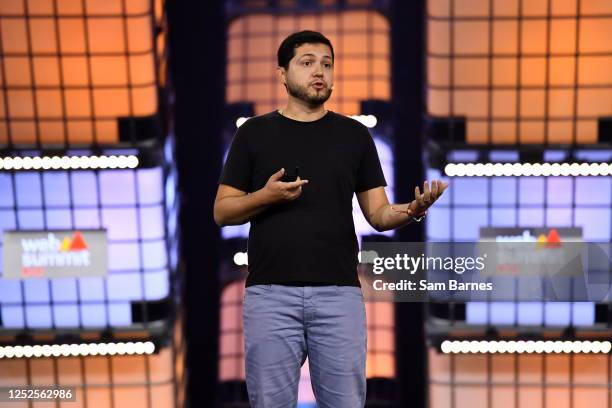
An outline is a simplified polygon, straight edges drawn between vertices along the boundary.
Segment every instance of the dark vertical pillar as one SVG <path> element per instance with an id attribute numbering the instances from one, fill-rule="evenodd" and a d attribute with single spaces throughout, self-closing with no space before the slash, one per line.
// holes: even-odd
<path id="1" fill-rule="evenodd" d="M 423 87 L 424 75 L 424 30 L 425 0 L 392 0 L 390 12 L 391 28 L 392 94 L 394 109 L 395 141 L 394 145 L 395 165 L 396 202 L 404 203 L 414 200 L 414 186 L 422 186 L 424 180 L 422 142 Z M 427 361 L 424 331 L 424 303 L 396 303 L 396 331 L 397 371 L 400 393 L 400 407 L 425 408 L 427 401 Z M 425 238 L 422 224 L 411 224 L 395 231 L 398 240 L 406 242 L 422 242 Z"/>
<path id="2" fill-rule="evenodd" d="M 218 364 L 219 298 L 219 282 L 217 278 L 219 230 L 213 219 L 213 207 L 222 157 L 221 134 L 224 108 L 226 55 L 226 35 L 224 2 L 220 0 L 197 1 L 179 0 L 167 0 L 171 77 L 175 91 L 175 115 L 176 151 L 181 197 L 180 223 L 182 244 L 181 261 L 185 278 L 183 291 L 186 310 L 186 330 L 188 382 L 188 397 L 192 407 L 215 407 Z"/>

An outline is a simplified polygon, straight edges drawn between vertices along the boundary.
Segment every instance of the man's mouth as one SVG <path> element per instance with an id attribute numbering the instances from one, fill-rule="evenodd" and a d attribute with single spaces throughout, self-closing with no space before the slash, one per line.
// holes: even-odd
<path id="1" fill-rule="evenodd" d="M 312 84 L 312 86 L 318 89 L 321 89 L 325 87 L 325 84 L 322 82 L 316 82 Z"/>

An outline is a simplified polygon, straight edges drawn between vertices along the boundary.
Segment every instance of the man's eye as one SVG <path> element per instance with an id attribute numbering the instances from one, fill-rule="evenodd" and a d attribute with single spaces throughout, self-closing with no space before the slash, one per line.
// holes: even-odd
<path id="1" fill-rule="evenodd" d="M 304 65 L 310 64 L 310 61 L 306 61 L 305 60 Z"/>
<path id="2" fill-rule="evenodd" d="M 325 64 L 326 67 L 331 68 L 331 64 Z"/>

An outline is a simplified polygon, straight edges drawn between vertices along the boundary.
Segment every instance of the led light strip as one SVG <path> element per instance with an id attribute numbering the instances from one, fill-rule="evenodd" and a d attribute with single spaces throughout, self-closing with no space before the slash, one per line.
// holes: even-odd
<path id="1" fill-rule="evenodd" d="M 58 170 L 62 169 L 66 170 L 73 169 L 133 169 L 139 166 L 139 160 L 137 156 L 133 155 L 103 155 L 99 156 L 62 156 L 8 157 L 0 158 L 0 170 Z"/>
<path id="2" fill-rule="evenodd" d="M 43 357 L 56 357 L 110 355 L 141 355 L 145 354 L 149 355 L 155 353 L 155 346 L 153 342 L 148 341 L 146 342 L 130 342 L 108 343 L 89 343 L 77 344 L 18 346 L 6 346 L 0 347 L 0 359 Z"/>
<path id="3" fill-rule="evenodd" d="M 376 126 L 378 121 L 377 120 L 376 116 L 372 115 L 351 115 L 348 117 L 350 117 L 358 121 L 364 125 L 369 128 L 372 128 Z M 236 121 L 236 126 L 237 128 L 241 126 L 244 122 L 250 118 L 251 117 L 239 117 Z"/>
<path id="4" fill-rule="evenodd" d="M 358 263 L 373 263 L 372 259 L 376 257 L 377 255 L 375 251 L 358 251 Z M 233 261 L 236 266 L 248 266 L 248 252 L 236 252 L 233 256 Z M 363 261 L 362 258 L 362 253 L 363 255 Z"/>
<path id="5" fill-rule="evenodd" d="M 456 341 L 444 340 L 441 345 L 442 352 L 447 354 L 490 353 L 601 353 L 606 354 L 610 352 L 612 348 L 612 343 L 609 341 L 530 341 L 469 341 L 465 340 L 461 341 Z"/>
<path id="6" fill-rule="evenodd" d="M 608 176 L 612 174 L 612 167 L 607 163 L 545 163 L 494 163 L 450 163 L 445 166 L 444 170 L 445 176 L 456 177 L 487 176 Z"/>

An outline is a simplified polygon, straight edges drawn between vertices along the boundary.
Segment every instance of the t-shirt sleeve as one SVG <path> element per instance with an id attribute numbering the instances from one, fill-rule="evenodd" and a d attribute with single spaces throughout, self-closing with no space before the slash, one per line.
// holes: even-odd
<path id="1" fill-rule="evenodd" d="M 229 185 L 245 192 L 250 192 L 252 160 L 246 137 L 247 133 L 245 122 L 237 129 L 229 149 L 226 160 L 217 183 Z"/>
<path id="2" fill-rule="evenodd" d="M 387 186 L 386 182 L 374 141 L 368 130 L 364 127 L 363 129 L 365 133 L 365 145 L 363 149 L 360 162 L 355 185 L 355 192 L 359 193 L 380 186 Z"/>

